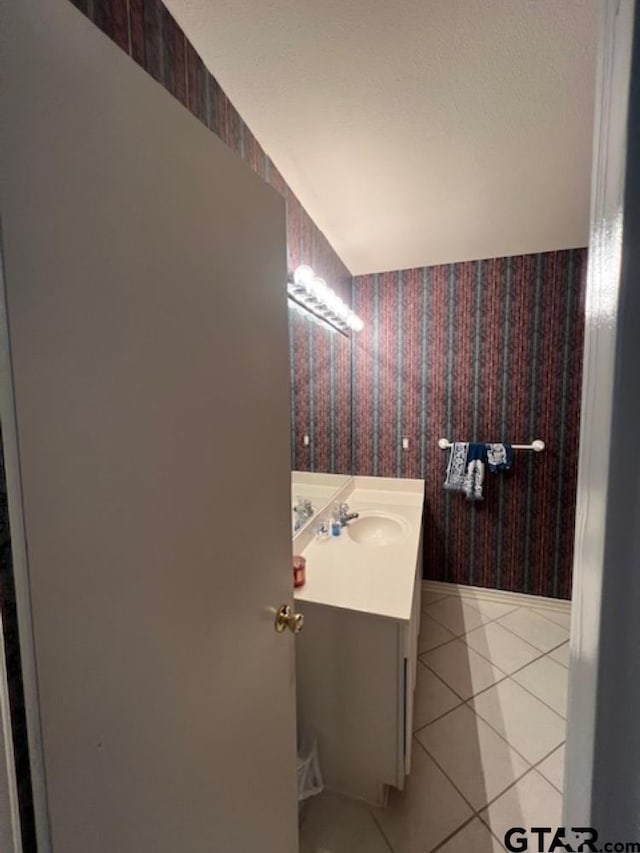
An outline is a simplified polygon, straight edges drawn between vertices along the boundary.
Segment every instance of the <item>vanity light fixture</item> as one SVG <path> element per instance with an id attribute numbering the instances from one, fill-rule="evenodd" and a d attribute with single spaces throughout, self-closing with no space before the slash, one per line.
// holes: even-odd
<path id="1" fill-rule="evenodd" d="M 362 331 L 364 325 L 361 319 L 329 288 L 324 280 L 316 276 L 312 268 L 306 265 L 300 265 L 296 269 L 287 284 L 287 290 L 289 299 L 308 312 L 334 329 L 346 335 L 349 331 L 358 332 Z"/>

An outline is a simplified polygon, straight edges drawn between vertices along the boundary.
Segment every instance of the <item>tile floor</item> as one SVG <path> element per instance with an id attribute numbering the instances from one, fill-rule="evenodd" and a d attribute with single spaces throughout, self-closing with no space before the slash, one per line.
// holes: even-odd
<path id="1" fill-rule="evenodd" d="M 300 853 L 474 853 L 496 853 L 505 849 L 501 840 L 507 827 L 518 826 L 559 825 L 561 816 L 568 664 L 569 614 L 537 608 L 535 596 L 526 606 L 485 600 L 481 594 L 460 596 L 443 586 L 440 592 L 423 591 L 418 673 L 414 704 L 413 768 L 403 792 L 391 789 L 387 809 L 376 809 L 326 792 L 304 804 L 301 819 Z"/>

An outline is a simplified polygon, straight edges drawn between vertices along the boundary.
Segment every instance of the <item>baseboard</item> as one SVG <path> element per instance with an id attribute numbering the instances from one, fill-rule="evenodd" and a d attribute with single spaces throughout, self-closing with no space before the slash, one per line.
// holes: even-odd
<path id="1" fill-rule="evenodd" d="M 529 606 L 541 610 L 552 610 L 556 612 L 571 614 L 571 601 L 547 597 L 466 585 L 427 580 L 423 580 L 422 585 L 423 590 L 435 593 L 450 594 L 454 593 L 463 599 L 480 599 L 502 603 L 510 603 L 521 606 Z"/>

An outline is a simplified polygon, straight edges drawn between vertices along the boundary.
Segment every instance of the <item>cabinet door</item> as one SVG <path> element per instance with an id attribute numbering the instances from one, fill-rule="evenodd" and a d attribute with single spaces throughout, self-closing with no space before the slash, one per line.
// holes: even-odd
<path id="1" fill-rule="evenodd" d="M 405 723 L 405 743 L 404 770 L 406 774 L 410 773 L 411 767 L 411 741 L 413 726 L 413 716 L 414 694 L 417 676 L 417 660 L 418 636 L 420 628 L 421 605 L 422 569 L 421 549 L 420 547 L 416 569 L 411 620 L 407 630 L 407 647 L 406 670 L 405 699 L 406 704 Z"/>
<path id="2" fill-rule="evenodd" d="M 296 653 L 299 724 L 317 737 L 321 769 L 328 788 L 375 803 L 379 802 L 381 786 L 398 784 L 398 733 L 403 727 L 403 717 L 400 708 L 398 684 L 398 661 L 401 656 L 399 626 L 392 620 L 306 602 L 299 604 L 299 610 L 305 614 L 305 630 L 298 636 Z"/>

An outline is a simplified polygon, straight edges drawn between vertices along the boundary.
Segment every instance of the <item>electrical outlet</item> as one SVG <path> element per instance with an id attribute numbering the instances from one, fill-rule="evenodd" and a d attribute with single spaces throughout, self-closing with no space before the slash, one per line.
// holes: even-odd
<path id="1" fill-rule="evenodd" d="M 309 435 L 304 435 L 303 438 L 303 445 L 305 446 L 309 446 L 310 444 L 310 439 Z"/>
<path id="2" fill-rule="evenodd" d="M 405 436 L 402 440 L 402 447 L 405 451 L 406 450 L 409 448 L 409 439 L 406 437 Z"/>

